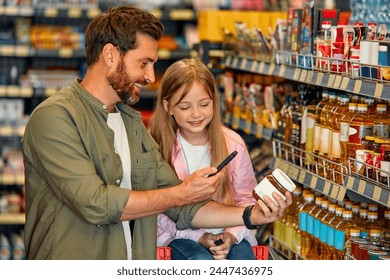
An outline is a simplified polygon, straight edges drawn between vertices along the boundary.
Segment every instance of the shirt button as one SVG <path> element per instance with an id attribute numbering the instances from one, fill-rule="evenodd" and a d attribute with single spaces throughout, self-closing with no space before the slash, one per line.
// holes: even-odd
<path id="1" fill-rule="evenodd" d="M 107 106 L 105 105 L 103 105 L 103 109 L 107 109 Z"/>
<path id="2" fill-rule="evenodd" d="M 118 154 L 118 151 L 115 150 L 115 153 Z"/>
<path id="3" fill-rule="evenodd" d="M 121 180 L 120 182 L 120 179 L 117 179 L 116 182 L 118 184 L 120 184 Z"/>

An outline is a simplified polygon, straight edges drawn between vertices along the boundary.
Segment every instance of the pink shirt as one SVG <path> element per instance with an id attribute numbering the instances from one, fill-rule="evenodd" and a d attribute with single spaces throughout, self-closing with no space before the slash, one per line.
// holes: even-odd
<path id="1" fill-rule="evenodd" d="M 232 184 L 236 206 L 247 206 L 256 202 L 252 195 L 252 190 L 257 184 L 252 164 L 246 144 L 240 135 L 229 128 L 223 127 L 223 132 L 227 142 L 229 153 L 235 150 L 239 153 L 229 164 L 230 168 L 230 180 Z M 158 214 L 157 246 L 167 246 L 172 240 L 181 238 L 190 239 L 197 242 L 204 233 L 203 229 L 194 230 L 190 229 L 178 231 L 174 222 L 163 214 Z M 182 179 L 188 176 L 185 163 L 182 152 L 182 148 L 177 133 L 176 140 L 177 145 L 173 146 L 172 161 L 179 178 Z M 224 229 L 233 234 L 237 239 L 239 244 L 244 238 L 248 240 L 252 246 L 258 245 L 253 231 L 248 229 L 244 226 L 233 227 Z"/>

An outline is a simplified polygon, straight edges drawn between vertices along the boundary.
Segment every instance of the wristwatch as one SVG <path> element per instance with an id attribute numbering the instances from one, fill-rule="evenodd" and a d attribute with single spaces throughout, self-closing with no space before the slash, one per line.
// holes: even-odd
<path id="1" fill-rule="evenodd" d="M 251 222 L 250 217 L 251 211 L 254 206 L 255 205 L 249 205 L 251 206 L 247 206 L 244 211 L 242 216 L 245 226 L 249 229 L 257 229 L 261 227 L 260 225 L 253 225 Z"/>

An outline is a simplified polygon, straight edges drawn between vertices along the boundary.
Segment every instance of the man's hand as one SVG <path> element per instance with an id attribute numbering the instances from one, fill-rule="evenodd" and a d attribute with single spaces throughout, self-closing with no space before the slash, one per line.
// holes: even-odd
<path id="1" fill-rule="evenodd" d="M 275 204 L 268 196 L 264 196 L 265 204 L 260 198 L 257 202 L 253 208 L 251 212 L 250 218 L 252 225 L 259 225 L 274 222 L 281 218 L 286 210 L 292 203 L 292 196 L 290 192 L 285 192 L 286 201 L 284 201 L 282 197 L 278 194 L 274 192 L 272 197 L 277 201 L 278 205 Z"/>
<path id="2" fill-rule="evenodd" d="M 183 182 L 180 187 L 181 187 L 180 193 L 183 195 L 183 204 L 191 204 L 211 199 L 220 184 L 223 177 L 224 172 L 218 172 L 213 176 L 207 177 L 207 176 L 216 172 L 218 170 L 214 167 L 208 167 L 201 169 L 194 172 L 183 180 Z"/>

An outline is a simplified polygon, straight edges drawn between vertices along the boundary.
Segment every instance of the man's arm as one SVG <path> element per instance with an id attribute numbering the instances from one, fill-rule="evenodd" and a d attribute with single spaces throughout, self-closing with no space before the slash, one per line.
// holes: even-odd
<path id="1" fill-rule="evenodd" d="M 199 209 L 192 221 L 192 226 L 197 227 L 228 227 L 241 225 L 245 225 L 243 219 L 243 212 L 245 208 L 241 207 L 225 206 L 215 202 L 209 202 Z M 273 196 L 278 203 L 278 207 L 269 197 L 265 197 L 266 205 L 262 200 L 258 200 L 257 204 L 253 208 L 250 214 L 250 220 L 253 225 L 258 225 L 271 223 L 279 219 L 284 213 L 288 206 L 290 206 L 292 202 L 292 194 L 288 192 L 285 194 L 286 198 L 285 202 L 282 197 L 276 193 L 273 193 Z"/>
<path id="2" fill-rule="evenodd" d="M 216 167 L 206 167 L 191 174 L 191 175 L 184 179 L 182 184 L 172 187 L 143 191 L 131 191 L 126 205 L 121 217 L 121 221 L 135 219 L 163 212 L 171 208 L 186 205 L 193 204 L 211 199 L 217 188 L 223 176 L 222 172 L 210 177 L 205 176 L 216 172 Z"/>

